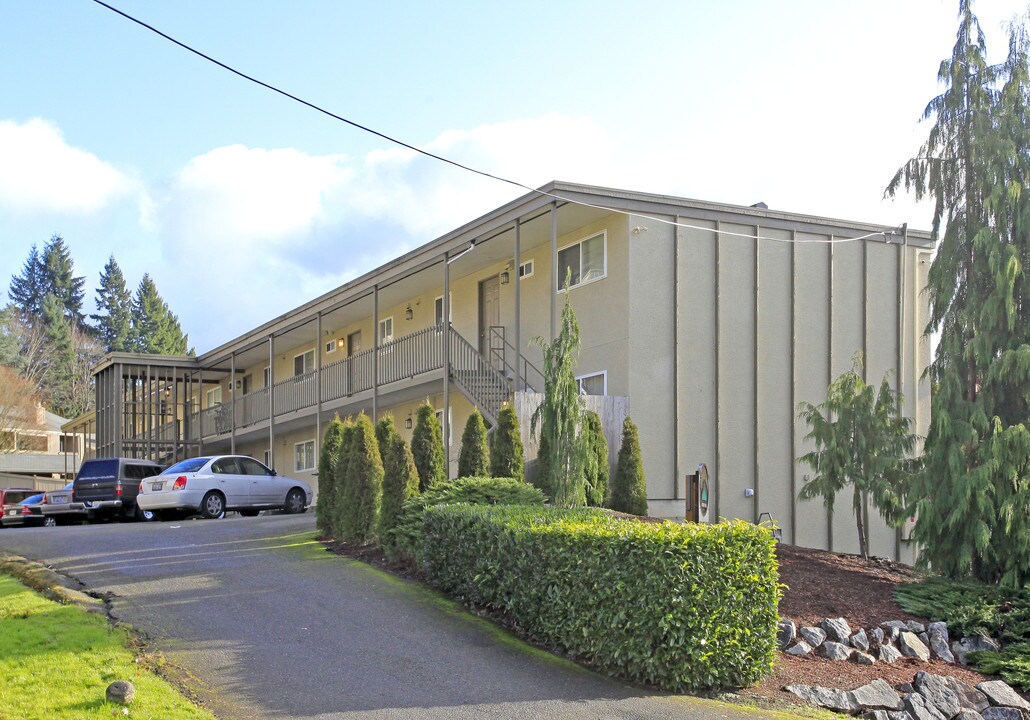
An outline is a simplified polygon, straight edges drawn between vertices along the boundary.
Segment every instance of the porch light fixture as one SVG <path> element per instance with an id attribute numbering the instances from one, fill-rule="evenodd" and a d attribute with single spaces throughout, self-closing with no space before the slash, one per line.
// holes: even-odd
<path id="1" fill-rule="evenodd" d="M 411 429 L 412 427 L 412 419 L 410 415 L 407 418 L 405 418 L 404 425 L 406 429 Z"/>
<path id="2" fill-rule="evenodd" d="M 413 316 L 413 311 L 411 306 L 410 303 L 409 303 L 405 311 L 405 316 L 406 320 L 412 320 Z"/>
<path id="3" fill-rule="evenodd" d="M 506 269 L 500 273 L 500 285 L 506 285 L 510 283 L 510 272 Z"/>
<path id="4" fill-rule="evenodd" d="M 336 342 L 338 348 L 343 348 L 345 344 L 345 340 L 343 338 L 339 338 Z"/>

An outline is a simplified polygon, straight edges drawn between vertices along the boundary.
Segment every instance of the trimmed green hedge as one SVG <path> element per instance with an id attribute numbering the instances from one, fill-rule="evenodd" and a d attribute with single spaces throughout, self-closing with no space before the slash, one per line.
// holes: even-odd
<path id="1" fill-rule="evenodd" d="M 536 507 L 445 505 L 425 509 L 419 559 L 430 581 L 443 590 L 506 612 L 535 639 L 581 656 L 602 671 L 673 692 L 752 685 L 773 668 L 779 587 L 773 540 L 769 530 L 741 521 L 708 525 L 642 522 L 615 518 L 601 510 Z"/>

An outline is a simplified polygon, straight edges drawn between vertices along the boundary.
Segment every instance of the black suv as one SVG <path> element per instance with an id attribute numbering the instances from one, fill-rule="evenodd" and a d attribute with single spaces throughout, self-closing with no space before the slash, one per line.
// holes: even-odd
<path id="1" fill-rule="evenodd" d="M 149 514 L 138 508 L 136 501 L 141 480 L 161 473 L 161 466 L 149 460 L 122 458 L 100 458 L 84 460 L 74 481 L 73 501 L 84 503 L 90 519 L 120 516 L 128 518 L 133 516 L 140 520 L 150 519 Z"/>

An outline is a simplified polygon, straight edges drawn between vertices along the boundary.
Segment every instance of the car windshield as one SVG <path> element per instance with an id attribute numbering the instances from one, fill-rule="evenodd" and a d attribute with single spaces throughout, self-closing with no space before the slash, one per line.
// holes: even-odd
<path id="1" fill-rule="evenodd" d="M 193 458 L 182 461 L 171 466 L 162 473 L 164 475 L 180 473 L 190 473 L 199 471 L 210 459 L 209 457 L 200 457 L 198 458 Z"/>

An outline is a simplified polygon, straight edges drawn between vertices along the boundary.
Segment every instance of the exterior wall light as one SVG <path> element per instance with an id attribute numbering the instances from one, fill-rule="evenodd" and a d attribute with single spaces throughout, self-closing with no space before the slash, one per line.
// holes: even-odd
<path id="1" fill-rule="evenodd" d="M 410 303 L 409 303 L 405 311 L 405 316 L 406 320 L 412 320 L 413 316 L 413 311 L 411 306 Z"/>

